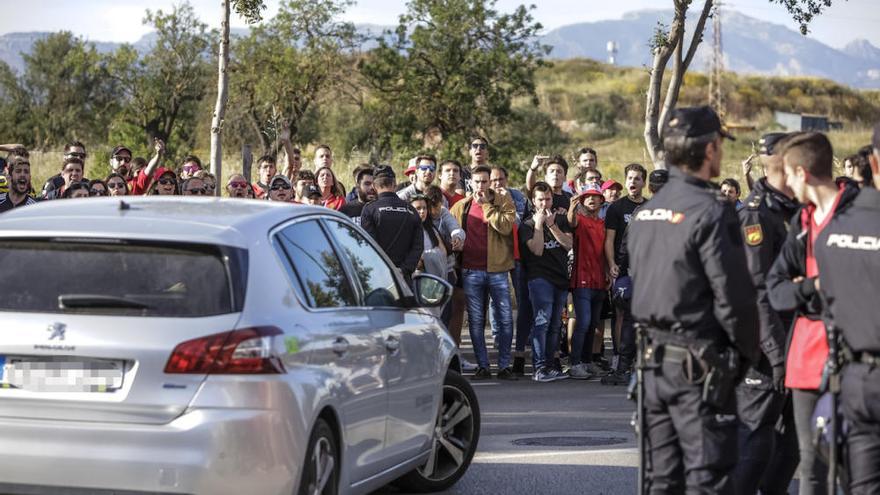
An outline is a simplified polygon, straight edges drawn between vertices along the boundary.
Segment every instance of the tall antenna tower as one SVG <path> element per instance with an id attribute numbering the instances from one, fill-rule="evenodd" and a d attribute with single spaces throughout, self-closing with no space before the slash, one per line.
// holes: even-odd
<path id="1" fill-rule="evenodd" d="M 608 64 L 612 65 L 616 65 L 616 56 L 619 50 L 619 44 L 615 41 L 607 41 L 606 47 L 608 54 Z"/>
<path id="2" fill-rule="evenodd" d="M 709 104 L 722 118 L 725 113 L 722 85 L 723 61 L 721 18 L 721 0 L 717 0 L 713 8 L 712 19 L 713 17 L 713 47 L 711 64 L 709 82 Z"/>

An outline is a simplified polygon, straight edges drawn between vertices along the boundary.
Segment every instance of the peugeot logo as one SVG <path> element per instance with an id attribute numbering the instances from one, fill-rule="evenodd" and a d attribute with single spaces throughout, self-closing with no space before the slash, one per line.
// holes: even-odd
<path id="1" fill-rule="evenodd" d="M 62 341 L 66 339 L 65 338 L 66 324 L 58 322 L 48 325 L 47 331 L 51 332 L 48 340 L 52 340 L 57 339 Z"/>

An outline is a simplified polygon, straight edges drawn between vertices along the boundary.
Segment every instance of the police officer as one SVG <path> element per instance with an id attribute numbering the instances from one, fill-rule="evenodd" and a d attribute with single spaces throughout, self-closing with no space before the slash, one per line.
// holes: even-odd
<path id="1" fill-rule="evenodd" d="M 423 228 L 416 212 L 411 205 L 397 196 L 395 174 L 390 166 L 379 166 L 374 173 L 374 186 L 378 196 L 376 200 L 364 206 L 361 215 L 361 225 L 380 245 L 394 264 L 400 270 L 409 283 L 424 250 Z"/>
<path id="2" fill-rule="evenodd" d="M 877 297 L 880 292 L 880 191 L 880 122 L 874 127 L 873 152 L 869 157 L 874 187 L 863 188 L 850 207 L 836 215 L 818 237 L 815 246 L 815 254 L 820 272 L 819 288 L 826 296 L 833 322 L 844 338 L 850 360 L 844 369 L 841 386 L 841 412 L 850 424 L 847 439 L 847 463 L 850 482 L 850 492 L 854 495 L 880 493 L 880 408 L 880 308 L 877 303 Z"/>
<path id="3" fill-rule="evenodd" d="M 766 275 L 786 239 L 788 223 L 799 207 L 790 188 L 786 185 L 782 157 L 774 152 L 786 133 L 771 133 L 763 136 L 759 142 L 759 155 L 766 176 L 756 182 L 742 209 L 738 213 L 745 243 L 748 266 L 756 290 L 760 328 L 760 357 L 748 369 L 736 389 L 739 420 L 739 445 L 740 457 L 735 474 L 737 494 L 755 494 L 760 485 L 763 494 L 787 493 L 788 485 L 797 467 L 797 440 L 791 415 L 787 415 L 788 427 L 781 436 L 777 437 L 776 427 L 786 403 L 784 390 L 785 350 L 786 335 L 793 315 L 789 313 L 781 315 L 771 308 L 766 285 Z M 771 458 L 775 461 L 771 468 Z"/>
<path id="4" fill-rule="evenodd" d="M 723 138 L 732 138 L 721 126 L 718 116 L 708 107 L 676 109 L 663 132 L 666 163 L 671 165 L 668 182 L 630 222 L 628 242 L 633 290 L 632 309 L 636 321 L 647 327 L 650 343 L 644 357 L 651 368 L 644 376 L 645 408 L 648 441 L 647 484 L 650 493 L 733 493 L 732 471 L 737 461 L 737 426 L 734 387 L 740 373 L 739 359 L 751 364 L 759 357 L 756 295 L 748 272 L 740 227 L 733 207 L 708 180 L 720 174 Z"/>

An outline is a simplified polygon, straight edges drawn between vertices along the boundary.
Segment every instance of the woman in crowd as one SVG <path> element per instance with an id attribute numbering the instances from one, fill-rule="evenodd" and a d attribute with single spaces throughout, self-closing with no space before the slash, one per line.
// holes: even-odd
<path id="1" fill-rule="evenodd" d="M 62 199 L 85 198 L 89 197 L 89 184 L 86 182 L 78 181 L 70 184 L 64 191 L 62 195 Z"/>
<path id="2" fill-rule="evenodd" d="M 165 169 L 159 176 L 157 180 L 151 185 L 147 195 L 178 195 L 180 194 L 177 176 L 173 170 Z"/>
<path id="3" fill-rule="evenodd" d="M 410 203 L 412 207 L 416 210 L 422 223 L 424 234 L 424 249 L 421 262 L 422 270 L 427 273 L 446 279 L 448 270 L 447 254 L 452 250 L 443 237 L 437 230 L 430 215 L 431 205 L 429 199 L 423 195 L 419 194 L 412 197 Z"/>
<path id="4" fill-rule="evenodd" d="M 602 303 L 608 288 L 608 281 L 606 275 L 604 251 L 605 233 L 604 221 L 599 218 L 599 212 L 604 200 L 602 189 L 594 184 L 587 184 L 572 201 L 568 214 L 568 220 L 574 232 L 573 246 L 574 262 L 571 272 L 571 288 L 576 317 L 576 324 L 572 337 L 570 378 L 587 379 L 602 373 L 601 369 L 592 363 L 593 338 L 600 319 Z"/>
<path id="5" fill-rule="evenodd" d="M 216 186 L 216 180 L 215 176 L 206 170 L 203 169 L 196 172 L 193 176 L 199 178 L 204 182 L 205 188 L 207 191 L 207 195 L 212 196 L 215 194 Z"/>
<path id="6" fill-rule="evenodd" d="M 109 195 L 113 197 L 120 196 L 125 196 L 129 194 L 128 184 L 123 176 L 112 171 L 107 177 L 105 181 Z"/>
<path id="7" fill-rule="evenodd" d="M 89 196 L 97 197 L 108 196 L 108 189 L 106 183 L 102 180 L 98 179 L 94 179 L 89 182 Z"/>
<path id="8" fill-rule="evenodd" d="M 338 211 L 345 203 L 344 196 L 339 193 L 340 187 L 335 175 L 330 167 L 321 167 L 315 172 L 316 183 L 320 190 L 322 195 L 322 201 L 324 206 Z"/>

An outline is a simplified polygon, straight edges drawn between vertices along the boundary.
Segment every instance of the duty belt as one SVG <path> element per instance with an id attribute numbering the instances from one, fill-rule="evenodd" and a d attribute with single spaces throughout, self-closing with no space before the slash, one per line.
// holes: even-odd
<path id="1" fill-rule="evenodd" d="M 862 352 L 855 353 L 857 357 L 857 361 L 863 364 L 874 366 L 880 366 L 880 355 L 864 351 Z"/>

